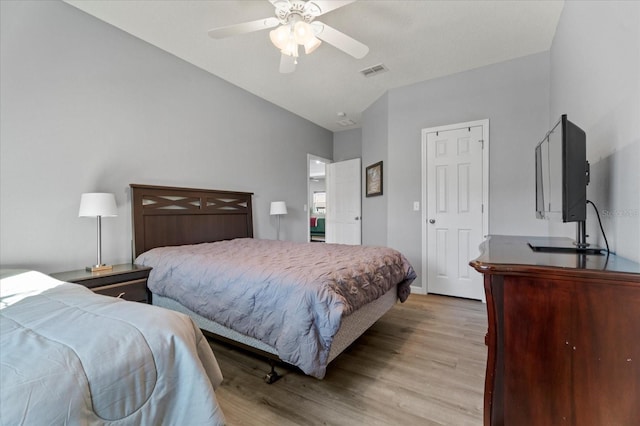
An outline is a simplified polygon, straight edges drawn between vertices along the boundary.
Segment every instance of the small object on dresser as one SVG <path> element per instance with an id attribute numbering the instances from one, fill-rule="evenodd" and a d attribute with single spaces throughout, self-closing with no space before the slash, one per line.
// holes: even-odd
<path id="1" fill-rule="evenodd" d="M 113 265 L 112 269 L 102 271 L 92 272 L 82 269 L 51 274 L 52 277 L 62 281 L 84 285 L 86 287 L 99 294 L 121 298 L 129 301 L 133 301 L 145 303 L 151 303 L 151 299 L 147 287 L 147 279 L 152 268 L 133 264 L 122 264 L 118 265 Z"/>

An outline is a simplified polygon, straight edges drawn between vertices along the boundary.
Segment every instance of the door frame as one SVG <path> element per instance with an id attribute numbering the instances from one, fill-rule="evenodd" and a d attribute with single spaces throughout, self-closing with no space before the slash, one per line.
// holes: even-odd
<path id="1" fill-rule="evenodd" d="M 422 129 L 421 148 L 421 170 L 422 214 L 422 239 L 421 243 L 422 247 L 422 280 L 420 289 L 416 292 L 422 294 L 428 294 L 428 258 L 427 235 L 428 231 L 427 220 L 428 195 L 427 190 L 427 135 L 431 133 L 460 129 L 460 128 L 482 126 L 482 138 L 483 144 L 482 157 L 482 189 L 483 217 L 482 234 L 485 239 L 489 232 L 489 127 L 489 119 L 478 120 Z"/>

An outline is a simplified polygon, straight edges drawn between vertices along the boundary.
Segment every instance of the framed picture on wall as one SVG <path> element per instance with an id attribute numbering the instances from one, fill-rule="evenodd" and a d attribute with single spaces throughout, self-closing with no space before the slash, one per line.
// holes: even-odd
<path id="1" fill-rule="evenodd" d="M 383 165 L 382 161 L 381 161 L 366 167 L 366 197 L 379 196 L 383 194 Z"/>

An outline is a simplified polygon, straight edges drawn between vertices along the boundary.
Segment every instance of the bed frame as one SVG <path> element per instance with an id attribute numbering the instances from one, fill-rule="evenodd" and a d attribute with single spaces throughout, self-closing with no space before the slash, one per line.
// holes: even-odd
<path id="1" fill-rule="evenodd" d="M 249 237 L 253 237 L 252 204 L 253 193 L 143 185 L 131 184 L 132 192 L 132 205 L 133 247 L 134 259 L 142 253 L 156 247 L 203 243 Z"/>
<path id="2" fill-rule="evenodd" d="M 131 184 L 132 192 L 133 247 L 134 259 L 144 252 L 156 247 L 203 243 L 240 238 L 253 237 L 252 206 L 252 197 L 253 193 Z M 280 377 L 274 370 L 275 362 L 287 364 L 279 359 L 274 348 L 257 339 L 245 336 L 199 315 L 171 299 L 156 295 L 150 295 L 152 304 L 178 311 L 189 315 L 205 334 L 215 339 L 230 343 L 263 356 L 269 360 L 271 370 L 265 377 L 266 383 L 272 383 Z M 341 326 L 333 341 L 329 356 L 329 362 L 334 359 L 370 327 L 397 302 L 397 288 L 393 287 L 381 298 L 362 307 L 347 317 L 343 318 Z"/>

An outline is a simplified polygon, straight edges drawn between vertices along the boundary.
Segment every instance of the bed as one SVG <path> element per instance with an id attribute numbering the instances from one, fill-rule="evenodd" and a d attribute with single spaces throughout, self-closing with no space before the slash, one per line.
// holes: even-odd
<path id="1" fill-rule="evenodd" d="M 324 378 L 327 365 L 352 343 L 399 300 L 404 301 L 410 292 L 410 285 L 417 275 L 401 253 L 386 247 L 349 246 L 334 244 L 302 243 L 253 239 L 252 193 L 141 185 L 131 184 L 135 262 L 153 268 L 148 281 L 153 304 L 186 313 L 206 332 L 217 338 L 249 348 L 272 359 L 296 366 L 306 374 L 319 378 Z M 275 374 L 273 367 L 265 380 L 272 382 Z"/>
<path id="2" fill-rule="evenodd" d="M 190 318 L 182 314 L 153 306 L 96 294 L 81 285 L 66 283 L 36 271 L 1 270 L 0 291 L 0 413 L 1 424 L 48 424 L 123 425 L 158 424 L 220 425 L 226 421 L 216 401 L 214 390 L 222 382 L 222 375 L 208 342 Z"/>

